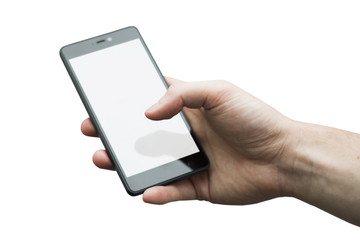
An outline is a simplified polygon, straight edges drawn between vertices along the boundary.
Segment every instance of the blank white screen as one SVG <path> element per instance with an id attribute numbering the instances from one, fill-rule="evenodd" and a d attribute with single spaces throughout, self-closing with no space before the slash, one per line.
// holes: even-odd
<path id="1" fill-rule="evenodd" d="M 170 120 L 152 121 L 145 117 L 144 112 L 147 108 L 158 100 L 165 92 L 165 88 L 151 60 L 139 39 L 135 39 L 115 46 L 70 59 L 70 63 L 111 146 L 127 177 L 146 171 L 199 151 L 180 115 L 176 116 Z"/>

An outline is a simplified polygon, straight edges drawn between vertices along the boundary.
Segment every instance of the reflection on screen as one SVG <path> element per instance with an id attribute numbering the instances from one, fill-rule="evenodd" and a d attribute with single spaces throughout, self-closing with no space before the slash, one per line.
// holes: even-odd
<path id="1" fill-rule="evenodd" d="M 170 120 L 158 121 L 151 121 L 145 117 L 144 112 L 147 108 L 158 100 L 165 92 L 165 88 L 152 62 L 139 39 L 135 39 L 121 44 L 78 57 L 70 59 L 70 63 L 92 107 L 111 146 L 127 177 L 146 171 L 199 151 L 179 114 Z"/>

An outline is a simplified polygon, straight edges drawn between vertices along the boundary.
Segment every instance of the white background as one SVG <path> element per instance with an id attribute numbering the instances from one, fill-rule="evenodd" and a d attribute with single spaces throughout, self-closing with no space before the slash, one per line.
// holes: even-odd
<path id="1" fill-rule="evenodd" d="M 115 172 L 100 170 L 93 166 L 91 158 L 94 151 L 102 147 L 99 140 L 82 136 L 79 129 L 80 123 L 87 115 L 58 55 L 60 46 L 131 25 L 138 27 L 164 75 L 187 80 L 225 79 L 231 81 L 273 106 L 284 114 L 294 119 L 328 125 L 360 133 L 359 89 L 360 39 L 360 5 L 357 1 L 120 1 L 3 1 L 0 5 L 0 102 L 1 106 L 0 131 L 0 239 L 208 239 L 327 239 L 359 239 L 360 229 L 295 199 L 282 198 L 248 206 L 224 206 L 194 201 L 172 203 L 162 206 L 154 206 L 143 203 L 141 197 L 131 197 L 127 195 Z"/>

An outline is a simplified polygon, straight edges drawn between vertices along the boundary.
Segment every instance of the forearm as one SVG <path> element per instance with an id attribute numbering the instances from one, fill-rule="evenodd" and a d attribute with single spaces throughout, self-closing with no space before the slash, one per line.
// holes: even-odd
<path id="1" fill-rule="evenodd" d="M 288 141 L 289 143 L 285 148 L 282 160 L 279 165 L 280 172 L 283 174 L 282 183 L 285 194 L 295 197 L 320 208 L 332 214 L 352 223 L 360 226 L 360 135 L 353 133 L 337 129 L 316 125 L 294 122 Z"/>

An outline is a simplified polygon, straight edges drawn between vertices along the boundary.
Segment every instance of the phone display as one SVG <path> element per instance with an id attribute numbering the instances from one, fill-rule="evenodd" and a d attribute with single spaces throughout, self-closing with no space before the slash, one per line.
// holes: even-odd
<path id="1" fill-rule="evenodd" d="M 167 84 L 135 26 L 113 32 L 63 47 L 60 54 L 68 71 L 110 157 L 113 162 L 122 181 L 129 194 L 134 195 L 142 193 L 146 188 L 156 185 L 163 185 L 198 172 L 208 167 L 208 161 L 182 112 L 169 120 L 153 121 L 146 118 L 143 111 L 156 102 L 166 91 Z"/>

